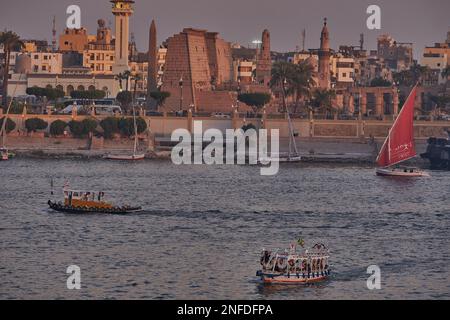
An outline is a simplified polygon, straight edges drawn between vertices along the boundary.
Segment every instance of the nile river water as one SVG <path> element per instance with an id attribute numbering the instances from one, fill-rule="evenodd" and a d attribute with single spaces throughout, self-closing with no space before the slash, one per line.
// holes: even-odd
<path id="1" fill-rule="evenodd" d="M 63 160 L 16 159 L 0 163 L 0 299 L 323 299 L 450 298 L 450 186 L 450 172 L 432 172 L 431 179 L 401 180 L 375 177 L 373 168 L 308 165 L 282 165 L 279 175 L 272 177 L 259 176 L 259 167 L 245 166 L 175 166 L 168 162 L 115 163 L 98 160 Z M 328 281 L 317 285 L 301 286 L 263 286 L 254 275 L 259 267 L 259 255 L 262 248 L 284 248 L 301 235 L 311 246 L 315 241 L 328 244 L 332 253 L 333 277 Z M 50 178 L 55 178 L 55 185 L 61 187 L 68 178 L 72 187 L 105 191 L 114 201 L 141 205 L 146 209 L 143 213 L 128 215 L 71 215 L 49 211 L 46 203 L 50 196 Z M 78 265 L 81 269 L 82 290 L 69 291 L 66 286 L 68 265 Z M 381 290 L 368 290 L 366 285 L 368 265 L 378 265 L 381 269 Z"/>

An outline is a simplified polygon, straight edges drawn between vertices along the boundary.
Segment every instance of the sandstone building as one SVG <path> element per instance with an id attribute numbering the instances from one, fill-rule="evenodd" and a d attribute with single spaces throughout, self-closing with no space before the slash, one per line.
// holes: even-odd
<path id="1" fill-rule="evenodd" d="M 172 94 L 165 104 L 166 110 L 178 111 L 191 109 L 199 111 L 231 110 L 231 106 L 236 102 L 236 93 L 226 90 L 233 80 L 233 71 L 231 44 L 218 37 L 218 33 L 198 29 L 186 28 L 180 33 L 171 37 L 167 41 L 167 52 L 165 68 L 163 78 L 162 91 L 166 91 Z"/>

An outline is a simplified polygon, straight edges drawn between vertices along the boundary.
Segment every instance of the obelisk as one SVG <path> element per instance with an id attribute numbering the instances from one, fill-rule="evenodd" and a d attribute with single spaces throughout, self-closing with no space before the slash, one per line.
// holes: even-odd
<path id="1" fill-rule="evenodd" d="M 155 106 L 152 102 L 151 95 L 150 97 L 151 92 L 157 91 L 158 85 L 157 81 L 158 69 L 158 61 L 157 40 L 156 25 L 154 20 L 152 20 L 149 32 L 149 40 L 148 63 L 147 98 L 149 107 Z"/>

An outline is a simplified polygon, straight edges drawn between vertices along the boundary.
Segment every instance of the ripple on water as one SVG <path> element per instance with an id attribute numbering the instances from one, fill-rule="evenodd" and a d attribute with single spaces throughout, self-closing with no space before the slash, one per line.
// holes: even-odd
<path id="1" fill-rule="evenodd" d="M 235 166 L 205 167 L 177 167 L 168 163 L 148 161 L 132 165 L 99 161 L 18 159 L 1 164 L 2 178 L 9 183 L 0 193 L 0 257 L 0 299 L 99 299 L 319 299 L 450 298 L 450 271 L 446 267 L 450 261 L 448 212 L 450 208 L 450 201 L 447 193 L 450 173 L 433 173 L 433 179 L 402 181 L 374 177 L 372 169 L 352 167 L 312 166 L 285 166 L 276 177 L 261 177 L 257 167 Z M 327 243 L 331 247 L 333 275 L 329 281 L 320 284 L 304 286 L 263 286 L 254 276 L 258 266 L 258 256 L 261 248 L 284 248 L 300 235 L 307 240 Z M 68 178 L 74 187 L 106 191 L 115 201 L 141 204 L 145 209 L 143 213 L 118 216 L 93 215 L 77 216 L 51 212 L 46 207 L 51 177 L 61 186 Z M 79 293 L 66 290 L 66 267 L 75 263 L 81 267 L 83 288 Z M 366 269 L 373 263 L 382 268 L 382 290 L 375 292 L 366 289 Z"/>

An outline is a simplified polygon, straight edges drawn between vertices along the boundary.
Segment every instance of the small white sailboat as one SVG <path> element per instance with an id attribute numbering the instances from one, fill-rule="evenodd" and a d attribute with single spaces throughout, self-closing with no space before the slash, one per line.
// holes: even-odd
<path id="1" fill-rule="evenodd" d="M 289 110 L 286 105 L 286 115 L 288 120 L 289 134 L 289 151 L 284 153 L 272 154 L 267 157 L 259 157 L 260 162 L 271 162 L 275 161 L 279 162 L 290 163 L 301 162 L 302 158 L 299 153 L 298 150 L 295 138 L 295 134 L 293 125 Z"/>
<path id="2" fill-rule="evenodd" d="M 137 148 L 138 150 L 138 134 L 136 116 L 134 106 L 133 108 L 134 132 L 134 143 L 133 154 L 123 154 L 115 155 L 109 154 L 105 156 L 105 159 L 111 160 L 128 161 L 133 161 L 144 160 L 145 158 L 145 154 L 143 153 L 138 153 Z"/>
<path id="3" fill-rule="evenodd" d="M 5 161 L 9 160 L 10 157 L 14 156 L 14 154 L 10 152 L 6 146 L 6 140 L 7 132 L 6 128 L 10 110 L 12 105 L 13 99 L 14 98 L 11 98 L 5 115 L 3 118 L 3 122 L 0 131 L 0 136 L 2 136 L 2 145 L 0 148 L 0 161 Z M 12 96 L 13 97 L 15 96 L 18 84 L 21 80 L 22 76 L 22 72 L 19 76 L 19 80 L 15 86 Z"/>
<path id="4" fill-rule="evenodd" d="M 282 162 L 299 162 L 303 159 L 302 158 L 299 153 L 298 150 L 295 138 L 294 128 L 292 122 L 292 121 L 288 107 L 286 105 L 286 110 L 289 128 L 289 151 L 287 155 L 283 155 L 279 157 L 279 161 Z"/>
<path id="5" fill-rule="evenodd" d="M 416 96 L 417 84 L 412 90 L 409 96 L 390 130 L 388 135 L 382 147 L 376 160 L 378 167 L 375 172 L 379 176 L 402 177 L 418 177 L 429 176 L 429 174 L 416 168 L 410 167 L 394 167 L 397 165 L 416 156 L 416 153 L 414 141 L 414 131 L 413 127 L 414 115 L 414 104 Z"/>

